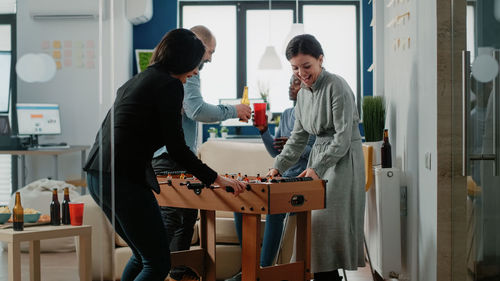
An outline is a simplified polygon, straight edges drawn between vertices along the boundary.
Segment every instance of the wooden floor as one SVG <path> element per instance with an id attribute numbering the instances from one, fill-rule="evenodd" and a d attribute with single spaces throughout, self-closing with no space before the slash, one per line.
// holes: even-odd
<path id="1" fill-rule="evenodd" d="M 76 252 L 72 252 L 70 253 L 41 253 L 41 277 L 42 281 L 78 281 L 78 270 Z M 369 266 L 365 266 L 367 267 L 361 268 L 357 271 L 347 271 L 347 281 L 372 281 Z M 7 252 L 0 249 L 0 280 L 8 280 L 8 263 Z M 23 253 L 21 257 L 22 267 L 21 265 L 22 276 L 22 280 L 29 280 L 29 256 L 27 253 Z"/>

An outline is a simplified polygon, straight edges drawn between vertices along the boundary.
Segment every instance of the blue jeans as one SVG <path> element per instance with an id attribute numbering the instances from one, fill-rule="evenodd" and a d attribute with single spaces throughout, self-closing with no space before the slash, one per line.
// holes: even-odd
<path id="1" fill-rule="evenodd" d="M 170 267 L 170 254 L 168 243 L 165 238 L 166 234 L 160 213 L 160 209 L 152 191 L 145 186 L 145 184 L 135 183 L 121 177 L 116 177 L 115 185 L 114 212 L 112 212 L 111 175 L 107 173 L 100 174 L 96 172 L 89 171 L 87 176 L 87 180 L 89 192 L 93 198 L 101 207 L 109 221 L 115 220 L 115 231 L 125 240 L 132 250 L 133 254 L 126 266 L 122 275 L 121 281 L 129 281 L 164 280 L 168 274 Z M 99 184 L 102 179 L 102 186 Z"/>
<path id="2" fill-rule="evenodd" d="M 260 261 L 260 266 L 262 267 L 271 266 L 277 253 L 279 246 L 283 230 L 283 222 L 286 215 L 285 213 L 283 214 L 274 214 L 266 216 L 266 220 L 263 241 L 261 252 Z M 242 213 L 234 213 L 234 215 L 236 230 L 241 246 L 242 240 Z"/>

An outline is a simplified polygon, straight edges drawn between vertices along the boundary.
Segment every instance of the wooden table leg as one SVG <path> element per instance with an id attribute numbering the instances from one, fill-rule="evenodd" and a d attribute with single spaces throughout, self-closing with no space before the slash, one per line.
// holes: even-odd
<path id="1" fill-rule="evenodd" d="M 30 265 L 30 280 L 33 281 L 40 281 L 41 279 L 40 262 L 40 240 L 34 240 L 29 242 Z"/>
<path id="2" fill-rule="evenodd" d="M 92 281 L 92 272 L 91 249 L 91 231 L 89 230 L 79 235 L 78 244 L 79 242 L 79 255 L 78 259 L 79 267 L 79 273 L 80 281 Z"/>
<path id="3" fill-rule="evenodd" d="M 20 246 L 20 242 L 12 242 L 8 243 L 8 280 L 11 281 L 21 281 L 21 265 Z"/>
<path id="4" fill-rule="evenodd" d="M 311 280 L 311 270 L 310 272 L 311 264 L 311 211 L 306 211 L 297 213 L 297 226 L 295 246 L 296 246 L 296 261 L 304 261 L 304 280 Z"/>
<path id="5" fill-rule="evenodd" d="M 205 250 L 205 273 L 202 281 L 216 281 L 216 240 L 215 234 L 216 230 L 215 225 L 215 211 L 200 210 L 200 244 L 201 248 Z"/>
<path id="6" fill-rule="evenodd" d="M 261 234 L 260 225 L 260 214 L 256 215 L 252 214 L 242 214 L 243 219 L 242 226 L 242 281 L 254 281 L 259 278 L 260 264 L 260 232 Z"/>

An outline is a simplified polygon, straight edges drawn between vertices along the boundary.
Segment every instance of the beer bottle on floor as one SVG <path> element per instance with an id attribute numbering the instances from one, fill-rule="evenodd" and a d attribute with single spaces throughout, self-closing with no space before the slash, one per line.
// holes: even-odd
<path id="1" fill-rule="evenodd" d="M 62 224 L 68 225 L 72 223 L 70 221 L 69 204 L 70 200 L 69 195 L 69 189 L 70 188 L 66 187 L 64 189 L 64 198 L 62 202 L 61 209 L 62 207 Z"/>
<path id="2" fill-rule="evenodd" d="M 388 130 L 386 129 L 385 128 L 384 133 L 383 143 L 381 149 L 382 168 L 392 168 L 392 159 L 391 146 L 389 142 L 388 135 Z"/>
<path id="3" fill-rule="evenodd" d="M 53 225 L 60 225 L 61 223 L 60 210 L 60 204 L 58 200 L 58 197 L 57 190 L 55 187 L 52 191 L 52 201 L 50 205 L 50 219 L 51 217 L 50 224 Z"/>
<path id="4" fill-rule="evenodd" d="M 16 231 L 23 231 L 24 227 L 24 213 L 23 208 L 21 204 L 20 192 L 16 192 L 15 203 L 15 205 L 13 211 L 13 230 Z"/>

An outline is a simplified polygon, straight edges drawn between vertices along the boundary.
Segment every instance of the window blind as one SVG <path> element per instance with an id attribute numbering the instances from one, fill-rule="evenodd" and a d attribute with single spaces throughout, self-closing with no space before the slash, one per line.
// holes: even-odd
<path id="1" fill-rule="evenodd" d="M 0 205 L 3 205 L 8 203 L 10 198 L 12 185 L 12 177 L 11 156 L 9 155 L 0 155 Z"/>

